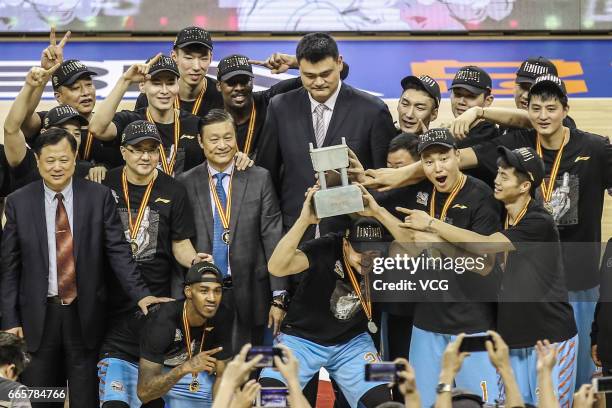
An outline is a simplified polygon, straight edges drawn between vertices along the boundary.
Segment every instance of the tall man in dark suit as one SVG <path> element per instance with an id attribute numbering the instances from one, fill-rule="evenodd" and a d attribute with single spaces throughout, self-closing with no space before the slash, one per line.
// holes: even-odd
<path id="1" fill-rule="evenodd" d="M 106 286 L 108 266 L 112 269 L 127 294 L 146 313 L 148 305 L 164 299 L 152 297 L 137 269 L 123 231 L 110 190 L 106 187 L 73 177 L 77 150 L 76 139 L 64 129 L 52 128 L 38 136 L 34 150 L 42 180 L 31 183 L 6 197 L 6 222 L 2 243 L 3 272 L 1 282 L 2 329 L 25 338 L 33 360 L 22 376 L 24 384 L 33 387 L 65 387 L 68 380 L 71 408 L 97 406 L 97 384 L 96 367 L 98 347 L 104 333 L 107 291 Z M 62 403 L 40 403 L 33 406 L 62 407 Z"/>
<path id="2" fill-rule="evenodd" d="M 214 109 L 203 120 L 200 143 L 207 161 L 183 174 L 177 179 L 186 186 L 188 197 L 194 212 L 196 235 L 194 246 L 198 252 L 212 253 L 215 265 L 221 270 L 224 277 L 223 303 L 236 312 L 233 336 L 234 349 L 246 343 L 262 344 L 264 325 L 274 326 L 274 332 L 278 333 L 286 305 L 284 278 L 269 277 L 267 263 L 282 234 L 282 221 L 277 199 L 270 176 L 266 170 L 255 166 L 242 171 L 235 171 L 234 155 L 237 149 L 235 122 L 229 113 Z M 271 290 L 276 291 L 273 301 Z"/>
<path id="3" fill-rule="evenodd" d="M 321 147 L 340 144 L 343 136 L 366 169 L 385 167 L 388 143 L 397 134 L 389 110 L 383 101 L 341 82 L 340 78 L 343 62 L 334 38 L 322 33 L 312 33 L 303 37 L 297 47 L 296 55 L 299 65 L 303 88 L 275 96 L 270 103 L 263 132 L 263 140 L 256 163 L 270 171 L 280 197 L 283 224 L 286 229 L 292 226 L 298 217 L 302 206 L 304 194 L 315 182 L 314 172 L 309 154 L 309 143 Z M 324 221 L 321 225 L 321 235 L 329 231 L 343 229 Z"/>

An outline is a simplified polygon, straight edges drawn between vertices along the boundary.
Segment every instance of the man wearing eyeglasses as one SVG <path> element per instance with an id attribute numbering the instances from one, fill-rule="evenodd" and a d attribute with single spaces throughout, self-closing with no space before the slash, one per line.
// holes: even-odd
<path id="1" fill-rule="evenodd" d="M 150 291 L 162 297 L 170 297 L 173 265 L 174 259 L 182 266 L 187 267 L 204 260 L 213 260 L 209 254 L 196 253 L 189 239 L 195 236 L 194 221 L 185 188 L 171 177 L 156 168 L 160 155 L 159 146 L 161 138 L 155 124 L 145 121 L 134 121 L 126 127 L 121 137 L 121 153 L 127 165 L 109 171 L 104 181 L 105 185 L 111 188 L 123 226 L 126 238 L 130 244 L 134 258 Z M 139 362 L 132 357 L 140 355 L 138 339 L 133 338 L 131 329 L 140 324 L 137 310 L 131 306 L 126 295 L 118 285 L 111 284 L 109 329 L 102 347 L 99 371 L 102 404 L 113 400 L 116 407 L 119 400 L 129 405 L 129 401 L 119 398 L 130 393 L 117 393 L 118 384 L 125 388 L 136 384 L 130 376 L 134 371 L 131 367 Z"/>

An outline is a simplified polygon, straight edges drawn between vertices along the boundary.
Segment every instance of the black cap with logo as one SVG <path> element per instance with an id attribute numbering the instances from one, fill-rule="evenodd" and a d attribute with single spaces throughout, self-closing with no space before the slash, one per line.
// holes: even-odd
<path id="1" fill-rule="evenodd" d="M 185 285 L 190 285 L 196 283 L 206 282 L 217 283 L 223 285 L 223 279 L 222 274 L 218 267 L 212 263 L 204 261 L 195 264 L 188 269 L 185 279 Z M 213 274 L 213 277 L 209 276 Z"/>
<path id="2" fill-rule="evenodd" d="M 217 79 L 220 81 L 226 81 L 234 76 L 245 75 L 253 78 L 254 76 L 251 64 L 250 65 L 249 60 L 246 56 L 234 54 L 224 58 L 218 63 L 217 70 Z"/>
<path id="3" fill-rule="evenodd" d="M 91 70 L 80 61 L 72 59 L 62 62 L 61 64 L 52 76 L 52 86 L 56 91 L 61 86 L 67 86 L 71 85 L 83 76 L 90 76 L 97 75 L 97 73 Z"/>
<path id="4" fill-rule="evenodd" d="M 417 151 L 419 155 L 423 153 L 423 151 L 430 147 L 436 145 L 456 149 L 456 143 L 454 138 L 450 132 L 447 128 L 433 128 L 419 136 L 419 141 Z"/>
<path id="5" fill-rule="evenodd" d="M 451 85 L 451 89 L 458 88 L 463 88 L 474 94 L 479 95 L 483 93 L 487 90 L 492 90 L 492 81 L 490 76 L 482 69 L 476 66 L 463 66 L 456 74 Z"/>
<path id="6" fill-rule="evenodd" d="M 563 95 L 567 95 L 567 92 L 564 83 L 561 79 L 554 75 L 546 74 L 536 78 L 532 86 L 529 91 L 530 94 L 536 91 L 542 87 L 551 86 L 557 91 Z"/>
<path id="7" fill-rule="evenodd" d="M 522 147 L 517 149 L 511 150 L 501 145 L 498 149 L 498 153 L 505 158 L 506 162 L 511 166 L 522 173 L 527 174 L 534 187 L 533 190 L 540 185 L 545 176 L 545 170 L 544 163 L 533 148 L 529 147 Z"/>
<path id="8" fill-rule="evenodd" d="M 59 105 L 49 110 L 46 114 L 43 120 L 43 128 L 46 129 L 53 127 L 58 126 L 70 120 L 77 120 L 81 126 L 88 126 L 88 120 L 80 114 L 76 109 L 69 105 Z"/>
<path id="9" fill-rule="evenodd" d="M 126 126 L 121 137 L 121 145 L 135 145 L 145 140 L 152 140 L 160 144 L 163 143 L 156 125 L 150 122 L 142 120 L 138 120 L 133 122 Z"/>
<path id="10" fill-rule="evenodd" d="M 438 84 L 434 79 L 427 75 L 422 75 L 418 77 L 414 76 L 408 76 L 404 77 L 401 81 L 401 86 L 405 91 L 409 85 L 413 83 L 430 95 L 435 101 L 435 107 L 439 106 L 441 99 L 441 95 L 440 88 Z"/>
<path id="11" fill-rule="evenodd" d="M 180 75 L 176 62 L 170 57 L 163 55 L 161 55 L 159 59 L 155 63 L 150 66 L 148 74 L 152 77 L 162 72 L 169 72 L 176 76 L 176 77 L 180 77 Z M 147 63 L 148 62 L 155 57 L 150 57 L 152 58 L 147 59 Z"/>
<path id="12" fill-rule="evenodd" d="M 558 74 L 556 67 L 551 61 L 543 57 L 542 56 L 529 58 L 523 62 L 516 73 L 516 83 L 529 83 L 533 84 L 536 78 L 542 75 L 549 74 L 557 76 Z"/>
<path id="13" fill-rule="evenodd" d="M 212 51 L 213 49 L 213 45 L 210 33 L 202 28 L 193 26 L 182 29 L 179 33 L 178 33 L 174 43 L 174 48 L 182 48 L 189 45 L 201 45 L 207 48 Z"/>
<path id="14" fill-rule="evenodd" d="M 369 217 L 360 217 L 353 220 L 350 227 L 346 231 L 345 236 L 351 245 L 356 251 L 361 252 L 367 250 L 385 250 L 388 244 L 392 239 L 380 222 L 373 218 Z"/>

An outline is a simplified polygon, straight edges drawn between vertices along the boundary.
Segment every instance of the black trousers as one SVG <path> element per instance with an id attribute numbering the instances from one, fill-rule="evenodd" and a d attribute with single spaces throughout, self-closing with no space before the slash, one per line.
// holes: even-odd
<path id="1" fill-rule="evenodd" d="M 29 387 L 43 388 L 48 387 L 69 387 L 70 408 L 91 408 L 99 406 L 97 370 L 98 350 L 87 349 L 84 345 L 76 302 L 69 306 L 47 303 L 46 317 L 41 344 L 37 351 L 31 353 L 31 362 L 22 375 L 21 379 L 23 383 Z M 32 408 L 63 408 L 64 403 L 32 402 Z"/>

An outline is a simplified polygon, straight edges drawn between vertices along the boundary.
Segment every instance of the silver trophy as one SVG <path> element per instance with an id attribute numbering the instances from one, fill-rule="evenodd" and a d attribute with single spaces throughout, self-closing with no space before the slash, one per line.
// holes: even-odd
<path id="1" fill-rule="evenodd" d="M 348 147 L 343 136 L 342 144 L 315 149 L 312 143 L 309 144 L 311 158 L 314 170 L 318 173 L 320 188 L 314 195 L 314 201 L 315 211 L 318 219 L 363 211 L 364 209 L 361 191 L 359 187 L 349 183 L 347 170 L 349 166 L 349 162 Z M 341 181 L 341 186 L 331 187 L 327 187 L 325 171 L 339 170 Z"/>

